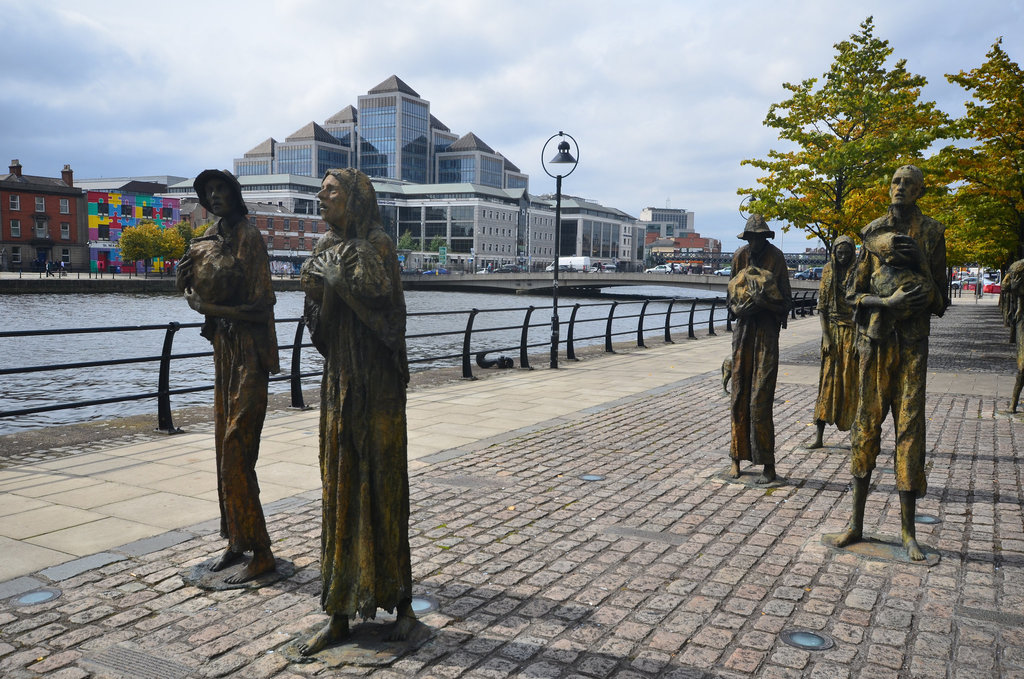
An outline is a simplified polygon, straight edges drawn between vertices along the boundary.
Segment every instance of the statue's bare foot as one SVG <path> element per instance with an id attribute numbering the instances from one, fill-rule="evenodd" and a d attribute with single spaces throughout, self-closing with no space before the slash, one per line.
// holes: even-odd
<path id="1" fill-rule="evenodd" d="M 920 561 L 925 560 L 925 556 L 914 537 L 903 534 L 903 544 L 907 552 L 908 558 L 913 561 Z"/>
<path id="2" fill-rule="evenodd" d="M 728 474 L 731 478 L 740 478 L 739 460 L 733 460 L 730 466 Z"/>
<path id="3" fill-rule="evenodd" d="M 344 616 L 332 615 L 331 619 L 324 626 L 320 631 L 315 634 L 306 642 L 299 644 L 298 649 L 301 655 L 306 656 L 312 655 L 322 650 L 328 646 L 341 640 L 349 634 L 348 621 Z"/>
<path id="4" fill-rule="evenodd" d="M 415 617 L 410 617 L 400 614 L 385 637 L 387 641 L 406 641 L 409 637 L 416 624 L 417 620 Z"/>
<path id="5" fill-rule="evenodd" d="M 413 610 L 411 599 L 405 599 L 398 604 L 396 612 L 396 621 L 386 635 L 386 641 L 403 641 L 407 640 L 415 626 L 417 619 Z"/>
<path id="6" fill-rule="evenodd" d="M 775 467 L 766 465 L 763 469 L 762 473 L 755 482 L 760 485 L 768 484 L 774 482 L 777 478 Z"/>
<path id="7" fill-rule="evenodd" d="M 836 547 L 845 547 L 863 540 L 862 530 L 851 527 L 842 533 L 826 537 L 826 542 Z"/>
<path id="8" fill-rule="evenodd" d="M 256 551 L 247 566 L 238 572 L 224 579 L 226 584 L 240 584 L 256 578 L 266 573 L 273 572 L 276 568 L 276 563 L 270 551 Z"/>
<path id="9" fill-rule="evenodd" d="M 209 567 L 210 571 L 216 572 L 240 562 L 244 557 L 244 553 L 233 551 L 229 547 L 216 562 Z"/>

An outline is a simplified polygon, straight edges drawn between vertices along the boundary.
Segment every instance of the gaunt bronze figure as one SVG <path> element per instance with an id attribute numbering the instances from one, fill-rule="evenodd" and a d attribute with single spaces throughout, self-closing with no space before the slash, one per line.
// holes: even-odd
<path id="1" fill-rule="evenodd" d="M 775 481 L 775 435 L 773 417 L 773 406 L 778 370 L 780 331 L 785 325 L 792 298 L 787 266 L 782 252 L 767 240 L 775 236 L 761 215 L 752 215 L 747 221 L 744 232 L 738 236 L 748 242 L 734 253 L 728 298 L 729 308 L 737 318 L 734 328 L 732 349 L 731 458 L 730 477 L 740 478 L 740 461 L 747 460 L 764 467 L 756 483 L 766 484 Z"/>
<path id="2" fill-rule="evenodd" d="M 301 282 L 306 295 L 305 313 L 314 344 L 325 359 L 321 393 L 320 450 L 323 502 L 321 551 L 322 607 L 331 617 L 322 629 L 298 648 L 303 655 L 310 655 L 348 635 L 350 616 L 374 617 L 378 608 L 397 611 L 397 619 L 388 639 L 406 639 L 416 622 L 411 603 L 412 592 L 409 539 L 409 495 L 407 463 L 406 390 L 409 376 L 405 343 L 406 308 L 394 242 L 382 229 L 374 190 L 368 176 L 354 169 L 328 171 L 320 190 L 321 212 L 330 228 L 302 268 Z"/>
<path id="3" fill-rule="evenodd" d="M 220 219 L 201 237 L 192 240 L 189 250 L 179 263 L 176 282 L 191 307 L 207 317 L 201 332 L 213 345 L 215 370 L 214 408 L 218 494 L 221 513 L 221 535 L 229 541 L 226 551 L 210 568 L 216 572 L 241 561 L 248 550 L 254 554 L 243 570 L 225 579 L 228 584 L 242 583 L 276 569 L 259 495 L 259 489 L 255 468 L 266 410 L 269 374 L 279 371 L 273 308 L 276 300 L 272 288 L 268 254 L 261 233 L 248 222 L 246 208 L 238 181 L 228 171 L 204 170 L 193 183 L 201 205 Z"/>
<path id="4" fill-rule="evenodd" d="M 870 223 L 861 232 L 862 243 L 848 297 L 853 308 L 858 335 L 858 407 L 851 432 L 853 488 L 853 512 L 846 532 L 826 537 L 827 542 L 840 547 L 862 540 L 865 504 L 880 445 L 882 423 L 891 409 L 896 433 L 894 469 L 901 507 L 901 539 L 910 560 L 923 560 L 925 556 L 916 540 L 915 521 L 916 499 L 926 493 L 925 458 L 925 404 L 928 344 L 931 315 L 941 316 L 949 303 L 946 282 L 945 226 L 923 215 L 915 203 L 924 190 L 922 170 L 908 164 L 895 170 L 890 187 L 891 204 L 887 215 Z"/>

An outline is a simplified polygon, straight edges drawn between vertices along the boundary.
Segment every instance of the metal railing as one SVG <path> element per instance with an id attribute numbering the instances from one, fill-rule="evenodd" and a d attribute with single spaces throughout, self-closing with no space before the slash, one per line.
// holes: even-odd
<path id="1" fill-rule="evenodd" d="M 685 328 L 689 339 L 697 338 L 697 329 L 706 323 L 708 335 L 716 335 L 716 324 L 731 332 L 733 318 L 723 298 L 667 298 L 585 303 L 573 304 L 563 341 L 566 360 L 577 360 L 577 347 L 603 342 L 605 352 L 614 353 L 615 339 L 632 336 L 637 347 L 646 347 L 645 337 L 660 333 L 665 343 L 673 343 L 673 332 Z M 530 369 L 530 350 L 550 349 L 550 340 L 530 342 L 530 330 L 550 327 L 547 321 L 534 322 L 536 311 L 551 311 L 551 306 L 528 307 L 408 313 L 409 324 L 415 326 L 417 319 L 466 317 L 463 324 L 447 323 L 444 330 L 406 334 L 407 344 L 427 342 L 440 348 L 442 352 L 409 359 L 410 366 L 461 365 L 463 378 L 474 379 L 472 364 L 475 356 L 478 366 L 488 366 L 486 355 L 518 351 L 520 369 Z M 156 390 L 152 391 L 74 401 L 64 401 L 0 411 L 0 419 L 32 414 L 150 399 L 157 400 L 157 430 L 169 433 L 180 432 L 173 423 L 171 397 L 190 393 L 214 390 L 213 384 L 172 388 L 172 366 L 175 361 L 213 356 L 213 350 L 175 354 L 173 350 L 176 333 L 184 329 L 200 328 L 203 324 L 170 322 L 166 324 L 91 328 L 10 331 L 0 332 L 0 341 L 9 338 L 163 331 L 162 352 L 158 355 L 47 364 L 0 369 L 0 376 L 39 374 L 58 371 L 148 363 L 158 363 Z M 289 381 L 291 407 L 304 408 L 302 380 L 322 375 L 322 370 L 301 370 L 302 350 L 314 346 L 303 340 L 305 321 L 302 317 L 276 320 L 277 325 L 296 324 L 292 344 L 279 344 L 279 351 L 291 351 L 289 373 L 269 377 L 271 382 Z M 793 294 L 792 318 L 813 314 L 816 298 L 816 291 L 804 291 Z M 513 331 L 518 332 L 519 342 L 512 344 L 473 349 L 473 340 L 491 333 L 504 333 L 507 337 Z M 482 328 L 475 327 L 479 318 L 508 313 L 522 313 L 522 323 Z M 651 303 L 665 306 L 651 312 Z M 707 318 L 698 320 L 698 312 L 707 313 Z M 603 307 L 607 308 L 606 315 L 598 311 Z"/>

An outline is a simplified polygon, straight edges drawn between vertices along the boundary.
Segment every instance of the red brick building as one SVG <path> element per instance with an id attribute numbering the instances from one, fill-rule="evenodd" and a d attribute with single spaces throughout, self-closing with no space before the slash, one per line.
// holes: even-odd
<path id="1" fill-rule="evenodd" d="M 59 178 L 23 174 L 21 163 L 16 159 L 11 161 L 8 174 L 0 176 L 0 270 L 38 271 L 64 263 L 67 269 L 88 271 L 89 255 L 87 233 L 87 219 L 84 190 L 73 187 L 73 173 L 69 165 L 65 165 Z"/>

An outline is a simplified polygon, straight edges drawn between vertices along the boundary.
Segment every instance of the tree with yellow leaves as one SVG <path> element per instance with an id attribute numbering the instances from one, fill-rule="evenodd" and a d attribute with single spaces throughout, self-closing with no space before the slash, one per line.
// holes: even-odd
<path id="1" fill-rule="evenodd" d="M 787 150 L 769 150 L 767 158 L 741 161 L 767 172 L 757 180 L 758 187 L 738 189 L 739 195 L 751 195 L 748 211 L 786 222 L 783 231 L 795 228 L 805 231 L 808 239 L 819 238 L 829 250 L 837 236 L 856 233 L 885 210 L 888 204 L 888 178 L 897 166 L 913 160 L 943 133 L 948 118 L 931 102 L 920 102 L 920 90 L 926 83 L 925 77 L 907 72 L 905 60 L 898 60 L 890 70 L 884 64 L 894 51 L 887 41 L 873 36 L 873 20 L 869 16 L 849 39 L 834 45 L 837 55 L 821 82 L 811 77 L 797 84 L 786 83 L 782 86 L 792 94 L 788 100 L 770 106 L 764 125 L 778 129 L 780 141 L 786 142 Z"/>

